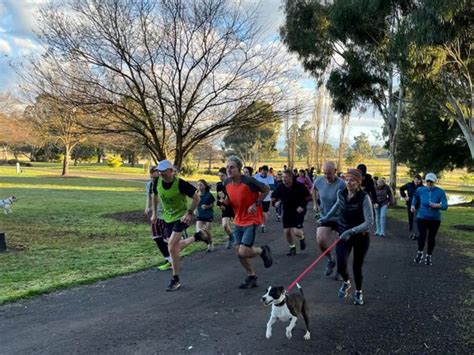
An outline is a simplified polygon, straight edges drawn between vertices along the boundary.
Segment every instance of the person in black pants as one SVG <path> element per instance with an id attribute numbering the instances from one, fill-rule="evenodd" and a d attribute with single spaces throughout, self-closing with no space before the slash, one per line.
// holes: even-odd
<path id="1" fill-rule="evenodd" d="M 323 223 L 337 211 L 339 211 L 341 216 L 338 222 L 338 231 L 340 236 L 340 240 L 336 247 L 337 265 L 338 272 L 342 277 L 344 281 L 338 292 L 338 297 L 342 299 L 347 297 L 351 284 L 347 269 L 347 264 L 350 253 L 354 249 L 353 262 L 353 273 L 356 289 L 353 298 L 353 304 L 358 305 L 363 305 L 362 286 L 363 276 L 362 269 L 364 260 L 370 244 L 369 234 L 369 230 L 373 223 L 373 209 L 370 197 L 361 187 L 362 181 L 362 173 L 357 169 L 349 169 L 345 175 L 346 188 L 338 191 L 338 197 L 337 201 L 331 209 L 319 222 Z"/>
<path id="2" fill-rule="evenodd" d="M 407 212 L 408 216 L 409 230 L 409 238 L 416 240 L 418 237 L 415 232 L 415 228 L 414 219 L 416 212 L 411 212 L 411 206 L 413 197 L 416 191 L 419 187 L 423 186 L 422 177 L 418 174 L 414 177 L 412 182 L 407 183 L 400 187 L 400 194 L 402 198 L 406 201 Z M 419 210 L 419 204 L 414 208 Z"/>
<path id="3" fill-rule="evenodd" d="M 375 182 L 373 178 L 370 173 L 369 175 L 367 172 L 367 166 L 364 164 L 358 164 L 357 169 L 361 171 L 362 177 L 361 189 L 365 191 L 369 196 L 371 200 L 372 204 L 378 203 L 377 202 L 377 196 L 375 188 Z"/>

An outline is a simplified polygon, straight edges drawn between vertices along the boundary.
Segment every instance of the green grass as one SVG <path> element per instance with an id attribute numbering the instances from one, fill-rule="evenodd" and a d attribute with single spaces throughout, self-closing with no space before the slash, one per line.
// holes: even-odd
<path id="1" fill-rule="evenodd" d="M 149 228 L 147 224 L 122 222 L 102 217 L 107 213 L 143 210 L 145 202 L 144 184 L 140 182 L 114 180 L 99 178 L 73 178 L 45 177 L 40 171 L 30 170 L 18 175 L 13 168 L 0 167 L 0 189 L 2 196 L 16 195 L 18 199 L 11 215 L 0 214 L 0 229 L 6 233 L 8 252 L 0 254 L 0 303 L 11 301 L 78 284 L 83 284 L 156 266 L 163 259 L 149 236 Z M 182 255 L 204 249 L 204 244 L 190 246 Z M 222 235 L 219 224 L 214 223 L 213 235 Z"/>

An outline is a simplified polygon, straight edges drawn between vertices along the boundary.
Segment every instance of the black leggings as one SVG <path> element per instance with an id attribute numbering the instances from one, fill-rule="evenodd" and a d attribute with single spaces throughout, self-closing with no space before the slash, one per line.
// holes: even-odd
<path id="1" fill-rule="evenodd" d="M 414 214 L 415 213 L 411 212 L 411 205 L 408 205 L 407 208 L 408 217 L 409 229 L 409 233 L 412 233 L 413 231 Z"/>
<path id="2" fill-rule="evenodd" d="M 348 281 L 349 277 L 347 269 L 347 262 L 352 249 L 354 249 L 353 262 L 353 271 L 356 290 L 362 290 L 362 283 L 363 279 L 362 268 L 364 260 L 370 245 L 370 239 L 368 234 L 358 234 L 351 237 L 346 241 L 341 240 L 336 246 L 337 264 L 338 273 L 343 277 L 344 281 Z"/>
<path id="3" fill-rule="evenodd" d="M 154 238 L 154 242 L 155 241 L 158 248 L 164 257 L 166 258 L 170 256 L 168 248 L 168 243 L 164 241 L 164 238 L 162 237 L 161 237 Z"/>
<path id="4" fill-rule="evenodd" d="M 418 242 L 418 252 L 422 252 L 424 249 L 426 239 L 428 236 L 428 241 L 427 254 L 431 256 L 435 247 L 436 241 L 436 236 L 440 226 L 441 221 L 437 220 L 417 219 L 417 224 L 419 233 Z"/>

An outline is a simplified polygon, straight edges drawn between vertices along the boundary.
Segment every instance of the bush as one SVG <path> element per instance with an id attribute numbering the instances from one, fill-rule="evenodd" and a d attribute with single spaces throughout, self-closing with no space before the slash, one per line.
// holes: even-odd
<path id="1" fill-rule="evenodd" d="M 189 176 L 194 174 L 197 170 L 193 163 L 193 158 L 191 154 L 190 154 L 188 155 L 187 155 L 183 162 L 180 172 L 183 176 Z"/>
<path id="2" fill-rule="evenodd" d="M 16 165 L 16 163 L 20 163 L 20 166 L 31 167 L 32 165 L 31 163 L 27 162 L 23 162 L 16 159 L 10 159 L 8 160 L 0 160 L 0 165 Z"/>
<path id="3" fill-rule="evenodd" d="M 108 166 L 114 168 L 118 168 L 122 166 L 123 165 L 123 161 L 122 161 L 121 157 L 117 156 L 108 156 L 106 160 Z"/>

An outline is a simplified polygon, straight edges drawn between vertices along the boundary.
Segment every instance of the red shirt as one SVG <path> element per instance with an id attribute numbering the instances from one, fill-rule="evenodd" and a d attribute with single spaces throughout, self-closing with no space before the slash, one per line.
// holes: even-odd
<path id="1" fill-rule="evenodd" d="M 229 178 L 224 181 L 224 183 L 228 197 L 226 202 L 234 209 L 234 224 L 240 226 L 261 225 L 263 222 L 263 214 L 262 205 L 258 206 L 256 212 L 251 214 L 248 212 L 248 208 L 255 203 L 259 196 L 264 190 L 264 184 L 258 181 L 254 178 L 242 175 L 240 182 L 236 184 Z"/>

